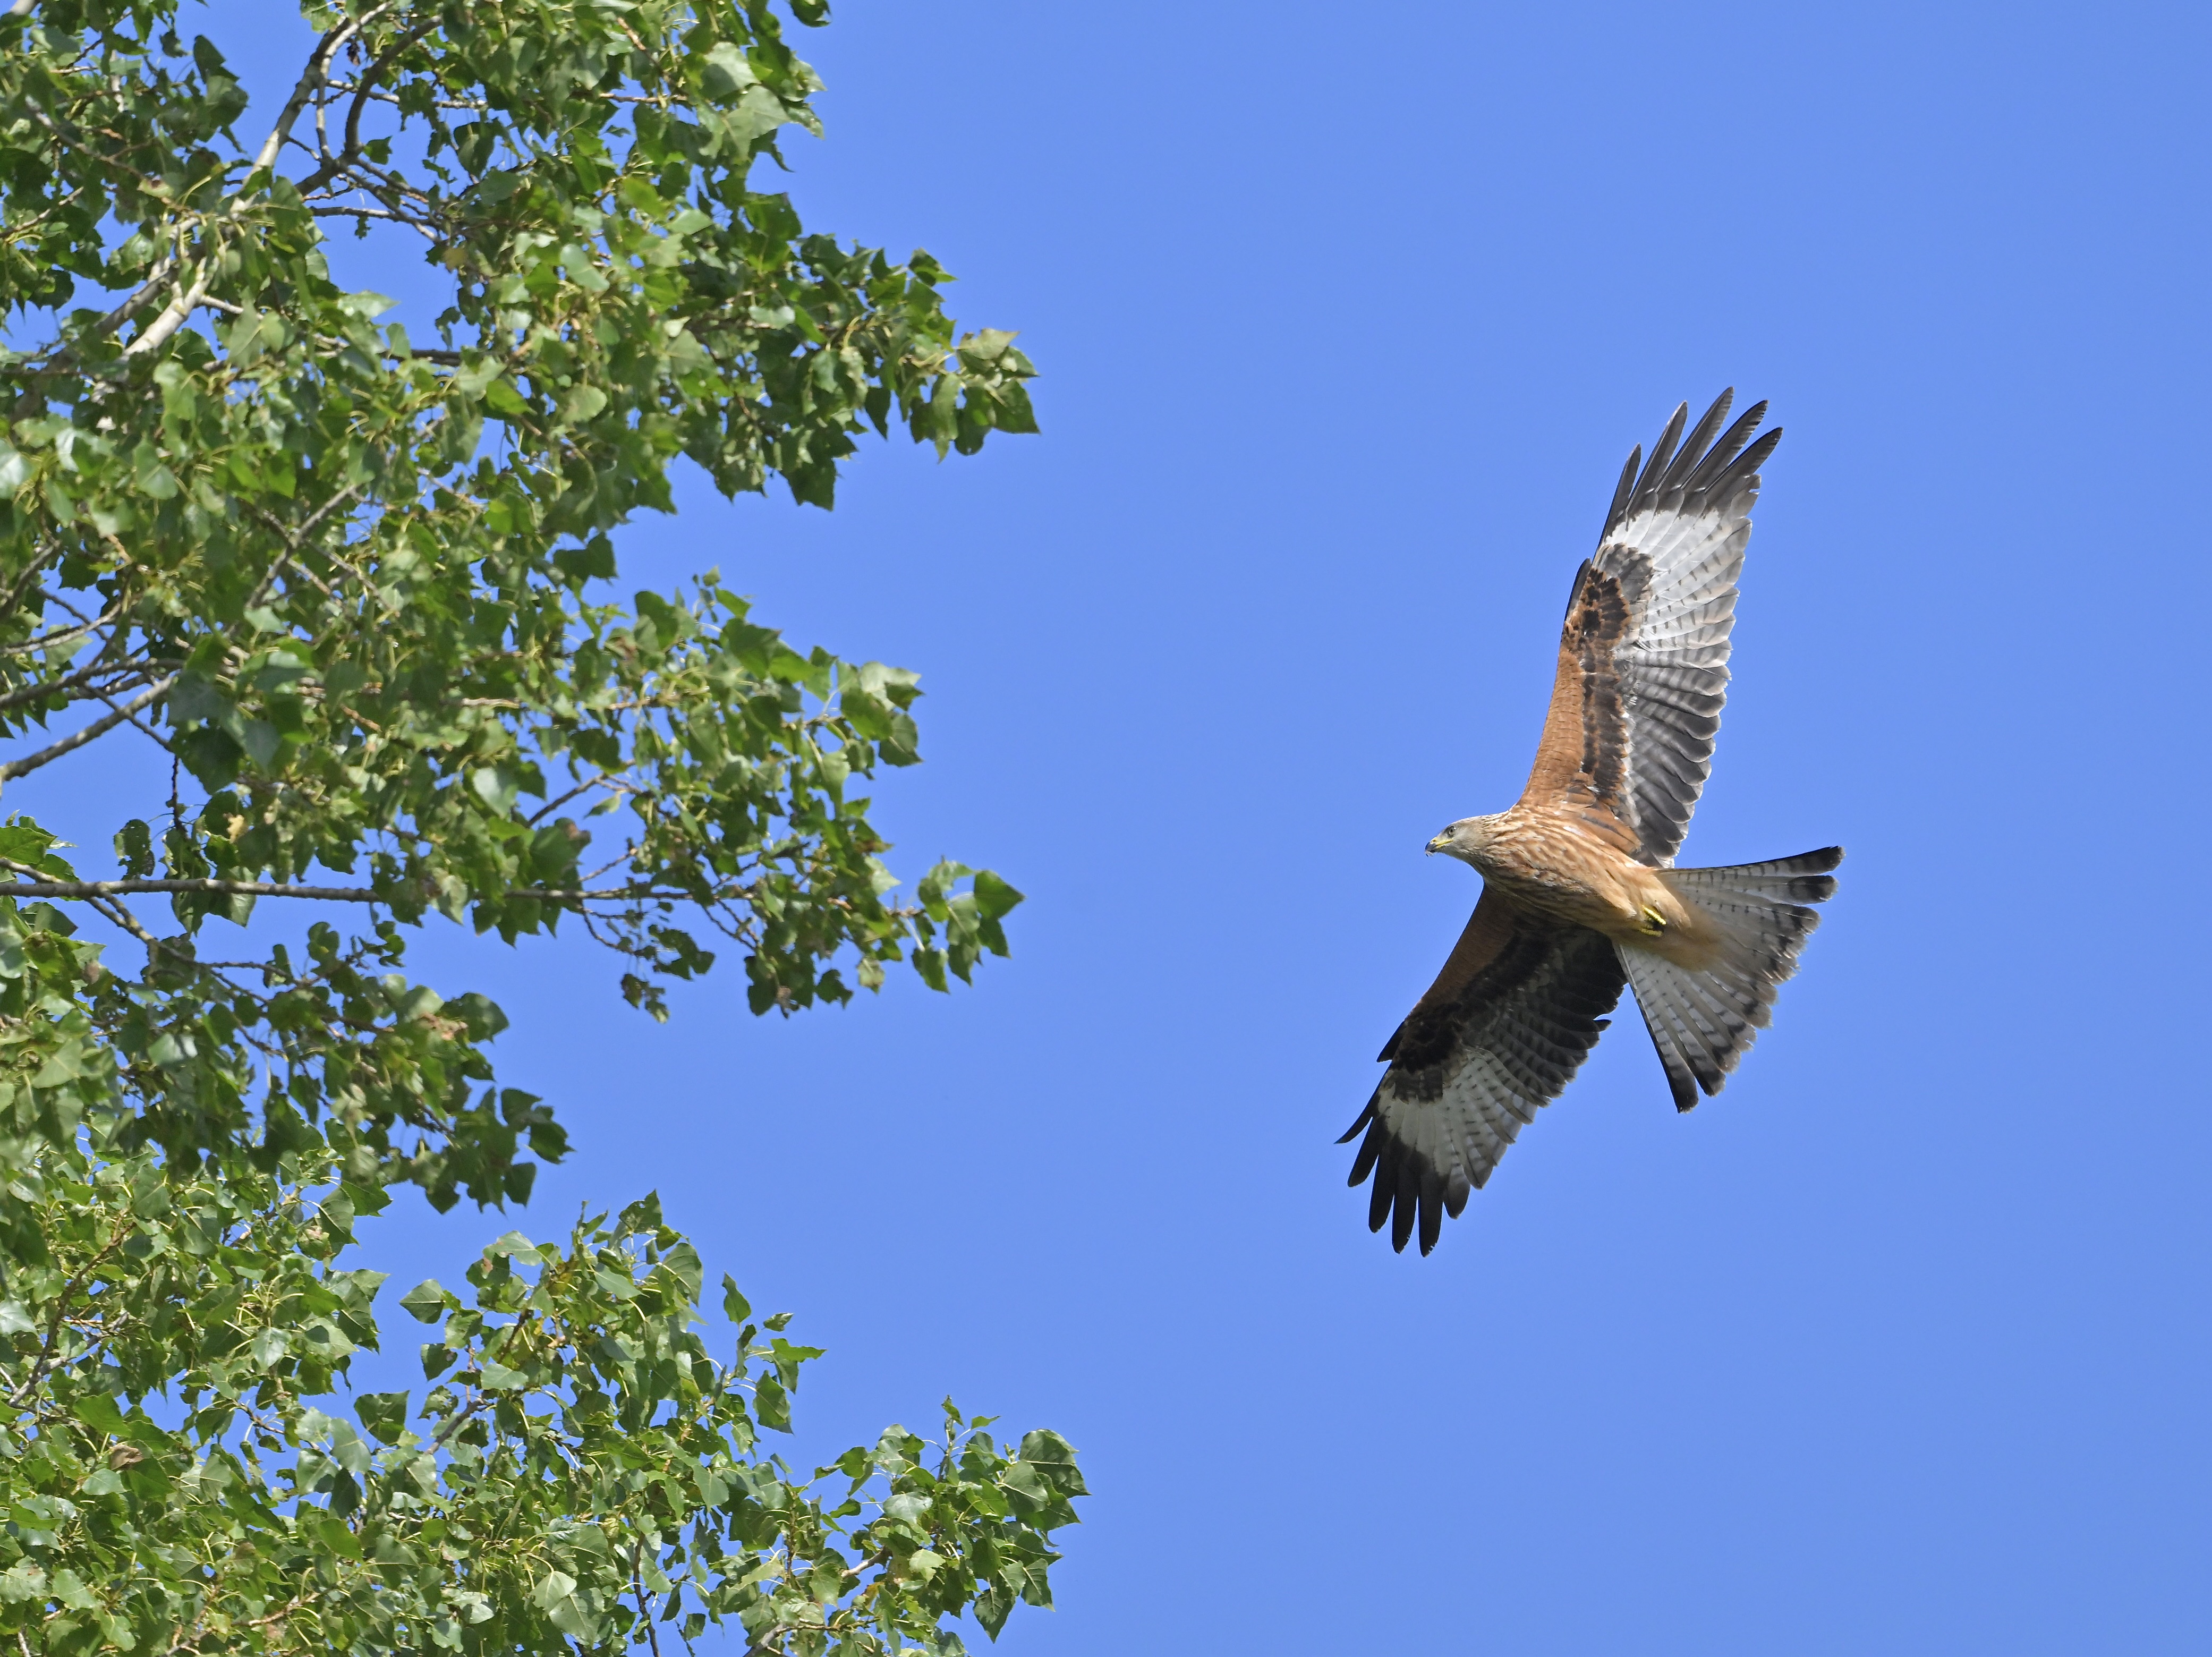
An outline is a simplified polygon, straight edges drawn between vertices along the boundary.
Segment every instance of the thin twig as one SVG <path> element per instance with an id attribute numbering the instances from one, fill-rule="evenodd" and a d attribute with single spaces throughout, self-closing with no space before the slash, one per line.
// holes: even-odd
<path id="1" fill-rule="evenodd" d="M 363 70 L 356 85 L 355 95 L 347 118 L 343 150 L 337 156 L 325 158 L 317 170 L 297 185 L 302 195 L 325 184 L 350 166 L 361 153 L 359 125 L 366 102 L 369 100 L 374 85 L 398 54 L 438 26 L 439 20 L 434 17 L 404 32 Z"/>
<path id="2" fill-rule="evenodd" d="M 437 232 L 427 222 L 416 217 L 381 208 L 331 204 L 313 206 L 310 210 L 317 215 L 350 216 L 366 220 L 381 220 L 403 224 L 415 229 L 434 243 L 439 240 Z"/>
<path id="3" fill-rule="evenodd" d="M 0 620 L 13 615 L 28 587 L 49 563 L 64 550 L 60 542 L 50 540 L 45 548 L 31 559 L 0 599 Z"/>
<path id="4" fill-rule="evenodd" d="M 23 758 L 0 764 L 0 782 L 10 780 L 32 772 L 103 735 L 166 694 L 176 680 L 176 674 L 167 675 L 127 702 L 116 706 L 112 711 L 45 749 Z"/>
<path id="5" fill-rule="evenodd" d="M 285 543 L 283 554 L 273 561 L 243 608 L 249 610 L 258 606 L 269 592 L 290 556 L 300 550 L 311 531 L 334 512 L 347 504 L 368 488 L 365 481 L 348 486 L 319 506 L 295 529 L 288 528 L 282 520 L 252 501 L 246 504 L 263 523 L 282 537 Z"/>
<path id="6" fill-rule="evenodd" d="M 169 741 L 140 716 L 141 709 L 127 708 L 116 702 L 109 689 L 95 686 L 90 688 L 89 695 L 107 704 L 112 709 L 122 713 L 132 727 L 149 737 L 165 751 L 174 753 Z"/>
<path id="7" fill-rule="evenodd" d="M 125 608 L 125 601 L 120 598 L 104 613 L 89 620 L 84 619 L 82 612 L 56 593 L 48 593 L 46 599 L 78 618 L 78 624 L 73 627 L 56 629 L 16 644 L 0 647 L 0 654 L 21 655 L 51 648 L 95 630 L 117 618 Z"/>
<path id="8" fill-rule="evenodd" d="M 68 1309 L 69 1302 L 98 1266 L 118 1248 L 133 1226 L 128 1218 L 118 1222 L 106 1245 L 66 1283 L 57 1297 L 39 1357 L 27 1378 L 9 1394 L 8 1401 L 11 1406 L 21 1406 L 54 1366 L 54 1346 Z"/>
<path id="9" fill-rule="evenodd" d="M 129 664 L 96 664 L 60 679 L 23 687 L 0 695 L 0 711 L 52 695 L 83 688 L 90 680 L 105 673 L 144 671 L 143 668 L 133 669 Z M 123 687 L 109 686 L 105 693 L 97 689 L 87 693 L 100 697 Z"/>
<path id="10" fill-rule="evenodd" d="M 641 1618 L 645 1623 L 653 1657 L 661 1657 L 652 1613 L 652 1603 L 642 1587 L 641 1577 L 642 1540 L 633 1542 L 633 1586 L 638 1599 Z"/>

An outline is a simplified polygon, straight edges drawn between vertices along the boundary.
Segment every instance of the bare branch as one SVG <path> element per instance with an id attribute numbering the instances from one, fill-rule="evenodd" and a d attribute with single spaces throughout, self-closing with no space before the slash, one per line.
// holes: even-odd
<path id="1" fill-rule="evenodd" d="M 96 323 L 93 331 L 96 334 L 106 334 L 118 326 L 143 305 L 159 288 L 177 265 L 176 255 L 173 251 L 158 260 L 141 286 Z"/>
<path id="2" fill-rule="evenodd" d="M 350 19 L 333 28 L 318 44 L 276 124 L 255 160 L 252 171 L 259 172 L 272 167 L 295 120 L 317 88 L 326 81 L 330 60 L 346 41 L 392 9 L 392 3 L 376 6 L 357 19 Z"/>
<path id="3" fill-rule="evenodd" d="M 168 741 L 141 716 L 143 709 L 123 707 L 115 701 L 112 690 L 120 687 L 105 688 L 94 685 L 89 688 L 89 695 L 107 704 L 110 708 L 122 713 L 132 726 L 174 758 L 174 750 Z"/>
<path id="4" fill-rule="evenodd" d="M 39 768 L 91 742 L 161 698 L 172 687 L 177 676 L 170 673 L 127 702 L 116 706 L 112 711 L 48 747 L 23 758 L 0 764 L 0 782 L 9 781 Z"/>
<path id="5" fill-rule="evenodd" d="M 159 316 L 126 347 L 122 354 L 126 359 L 152 349 L 165 342 L 186 320 L 205 295 L 217 260 L 213 252 L 203 264 L 192 288 L 179 292 Z"/>
<path id="6" fill-rule="evenodd" d="M 327 204 L 313 206 L 310 210 L 318 216 L 352 216 L 358 219 L 386 221 L 404 225 L 425 235 L 426 239 L 434 242 L 438 240 L 437 232 L 427 222 L 416 217 L 386 209 L 349 205 Z"/>

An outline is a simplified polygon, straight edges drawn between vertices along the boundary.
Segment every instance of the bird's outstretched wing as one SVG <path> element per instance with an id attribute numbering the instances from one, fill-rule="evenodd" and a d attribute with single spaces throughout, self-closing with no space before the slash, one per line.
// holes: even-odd
<path id="1" fill-rule="evenodd" d="M 1355 1187 L 1373 1174 L 1370 1229 L 1391 1219 L 1393 1247 L 1402 1251 L 1418 1221 L 1422 1254 L 1434 1247 L 1445 1212 L 1456 1217 L 1536 1110 L 1561 1092 L 1597 1039 L 1624 986 L 1624 971 L 1612 944 L 1598 932 L 1526 915 L 1486 889 L 1441 974 L 1382 1051 L 1390 1067 L 1341 1144 L 1366 1130 L 1348 1182 Z"/>
<path id="2" fill-rule="evenodd" d="M 1779 428 L 1752 440 L 1768 406 L 1760 402 L 1723 433 L 1733 391 L 1723 392 L 1682 442 L 1687 405 L 1679 406 L 1642 468 L 1640 447 L 1626 464 L 1596 553 L 1577 572 L 1563 628 L 1554 691 L 1524 803 L 1569 810 L 1614 833 L 1642 862 L 1665 867 L 1677 852 L 1708 774 L 1725 694 L 1738 576 L 1750 532 L 1749 511 L 1759 489 L 1758 469 L 1781 437 Z"/>

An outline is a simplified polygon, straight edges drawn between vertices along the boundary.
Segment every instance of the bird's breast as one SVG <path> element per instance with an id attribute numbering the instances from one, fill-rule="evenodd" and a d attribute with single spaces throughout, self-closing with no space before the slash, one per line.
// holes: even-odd
<path id="1" fill-rule="evenodd" d="M 1528 909 L 1619 936 L 1635 932 L 1643 923 L 1644 889 L 1652 873 L 1570 819 L 1515 810 L 1498 819 L 1486 843 L 1470 860 L 1502 895 Z"/>

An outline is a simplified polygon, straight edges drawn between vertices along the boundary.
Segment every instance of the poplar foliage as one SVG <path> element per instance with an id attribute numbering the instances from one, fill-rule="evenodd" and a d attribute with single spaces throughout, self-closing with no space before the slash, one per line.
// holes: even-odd
<path id="1" fill-rule="evenodd" d="M 353 1355 L 378 1344 L 377 1274 L 351 1262 L 352 1225 L 410 1182 L 433 1204 L 526 1202 L 536 1167 L 567 1148 L 551 1106 L 496 1081 L 487 1047 L 505 1021 L 490 1000 L 412 981 L 407 944 L 437 915 L 507 940 L 568 925 L 618 956 L 626 998 L 662 1017 L 664 986 L 736 955 L 756 1013 L 843 1001 L 907 968 L 939 990 L 1007 946 L 1002 922 L 1021 895 L 994 873 L 943 862 L 902 887 L 867 816 L 873 779 L 919 759 L 914 674 L 791 645 L 711 572 L 682 592 L 618 597 L 612 531 L 639 510 L 671 510 L 670 467 L 688 456 L 727 495 L 781 486 L 824 508 L 860 435 L 900 428 L 944 454 L 1033 427 L 1026 360 L 1002 331 L 958 334 L 943 309 L 944 270 L 804 229 L 786 194 L 757 187 L 819 83 L 784 33 L 827 21 L 825 5 L 592 0 L 307 5 L 315 41 L 280 110 L 252 109 L 220 50 L 172 0 L 49 0 L 0 19 L 0 784 L 135 745 L 167 777 L 167 798 L 90 854 L 18 810 L 0 832 L 0 1639 L 50 1652 L 617 1652 L 730 1625 L 762 1653 L 956 1651 L 963 1613 L 995 1636 L 1017 1602 L 1048 1605 L 1051 1539 L 1084 1488 L 1066 1442 L 1045 1431 L 1005 1444 L 951 1406 L 930 1440 L 898 1429 L 804 1478 L 765 1449 L 811 1350 L 721 1280 L 734 1345 L 718 1355 L 699 1328 L 705 1267 L 649 1197 L 544 1244 L 510 1233 L 452 1290 L 427 1283 L 398 1302 L 427 1326 L 417 1392 L 345 1393 Z M 419 246 L 447 302 L 413 334 L 340 272 L 356 235 Z M 251 924 L 273 906 L 307 918 L 279 943 Z"/>

